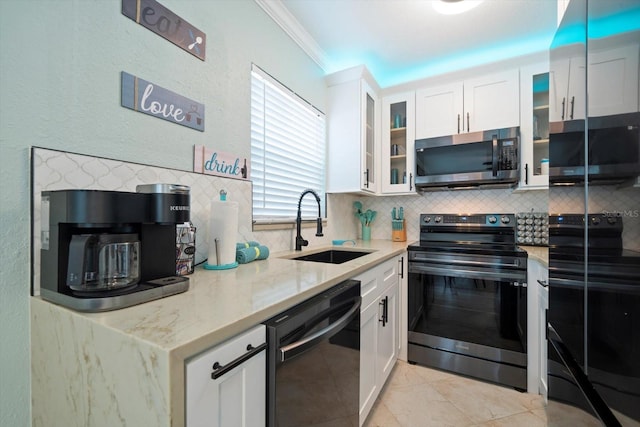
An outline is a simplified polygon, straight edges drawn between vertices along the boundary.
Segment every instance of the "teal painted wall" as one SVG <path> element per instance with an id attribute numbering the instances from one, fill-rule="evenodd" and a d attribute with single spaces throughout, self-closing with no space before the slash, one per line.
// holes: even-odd
<path id="1" fill-rule="evenodd" d="M 120 0 L 0 0 L 0 343 L 0 426 L 30 426 L 29 305 L 30 257 L 29 146 L 36 146 L 187 170 L 192 168 L 192 145 L 202 144 L 250 157 L 250 68 L 253 61 L 320 109 L 325 109 L 325 89 L 322 70 L 302 52 L 253 0 L 161 0 L 162 4 L 207 34 L 207 59 L 203 62 L 122 15 Z M 120 107 L 120 71 L 125 71 L 204 104 L 206 108 L 206 132 L 200 132 Z"/>

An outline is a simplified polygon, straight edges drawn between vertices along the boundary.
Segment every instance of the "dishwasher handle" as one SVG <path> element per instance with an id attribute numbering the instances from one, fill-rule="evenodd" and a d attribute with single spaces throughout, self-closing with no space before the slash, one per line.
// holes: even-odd
<path id="1" fill-rule="evenodd" d="M 284 362 L 299 354 L 304 352 L 318 343 L 323 340 L 331 337 L 341 330 L 359 315 L 361 304 L 361 298 L 358 297 L 352 307 L 342 316 L 336 321 L 317 332 L 305 338 L 280 348 L 280 362 Z"/>
<path id="2" fill-rule="evenodd" d="M 212 368 L 215 371 L 211 373 L 211 379 L 215 380 L 224 375 L 230 371 L 256 355 L 266 349 L 268 343 L 263 343 L 257 347 L 253 347 L 250 343 L 247 347 L 247 352 L 225 365 L 220 365 L 220 362 L 215 362 Z"/>

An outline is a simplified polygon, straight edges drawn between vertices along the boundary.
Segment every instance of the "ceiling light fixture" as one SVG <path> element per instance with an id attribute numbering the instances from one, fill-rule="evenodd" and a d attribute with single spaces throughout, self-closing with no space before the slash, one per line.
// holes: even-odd
<path id="1" fill-rule="evenodd" d="M 442 14 L 449 15 L 459 14 L 466 12 L 476 7 L 484 1 L 482 0 L 438 0 L 432 2 L 433 9 Z"/>

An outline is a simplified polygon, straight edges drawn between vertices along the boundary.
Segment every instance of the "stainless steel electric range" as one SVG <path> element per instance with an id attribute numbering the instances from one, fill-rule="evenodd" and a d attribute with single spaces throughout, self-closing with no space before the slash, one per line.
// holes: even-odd
<path id="1" fill-rule="evenodd" d="M 421 214 L 420 219 L 420 243 L 409 246 L 408 315 L 408 362 L 451 371 L 524 390 L 527 386 L 526 326 L 527 312 L 526 266 L 527 254 L 516 246 L 516 219 L 514 214 Z"/>

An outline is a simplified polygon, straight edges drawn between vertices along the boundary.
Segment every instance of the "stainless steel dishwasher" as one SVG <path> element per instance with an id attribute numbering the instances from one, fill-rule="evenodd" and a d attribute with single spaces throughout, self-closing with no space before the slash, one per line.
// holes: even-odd
<path id="1" fill-rule="evenodd" d="M 359 403 L 360 325 L 360 281 L 347 280 L 265 322 L 267 329 L 267 427 L 311 426 L 330 422 L 341 425 L 358 425 Z"/>

